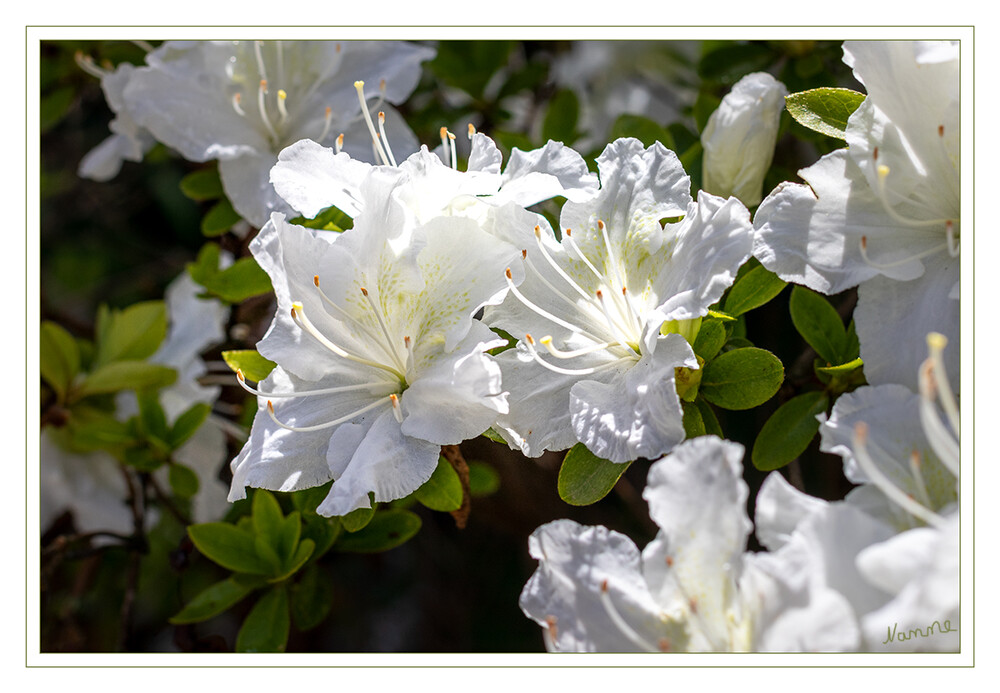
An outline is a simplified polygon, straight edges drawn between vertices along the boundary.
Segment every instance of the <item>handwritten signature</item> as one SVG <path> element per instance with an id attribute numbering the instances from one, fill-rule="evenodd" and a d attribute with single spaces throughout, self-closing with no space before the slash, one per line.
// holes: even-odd
<path id="1" fill-rule="evenodd" d="M 912 628 L 906 631 L 901 631 L 897 633 L 898 623 L 894 623 L 891 628 L 887 627 L 887 637 L 882 644 L 887 644 L 894 641 L 903 642 L 916 638 L 925 638 L 935 633 L 935 627 L 939 634 L 953 632 L 957 632 L 958 628 L 952 628 L 949 620 L 944 620 L 943 625 L 937 621 L 934 621 L 924 629 L 918 628 Z"/>

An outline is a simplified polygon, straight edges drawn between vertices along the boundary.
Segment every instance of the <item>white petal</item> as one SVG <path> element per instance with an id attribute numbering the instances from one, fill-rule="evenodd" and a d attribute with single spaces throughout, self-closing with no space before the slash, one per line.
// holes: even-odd
<path id="1" fill-rule="evenodd" d="M 330 148 L 324 147 L 311 140 L 302 140 L 280 151 L 276 165 L 270 170 L 270 180 L 278 194 L 293 208 L 308 218 L 314 217 L 327 207 L 334 206 L 352 218 L 361 212 L 360 185 L 372 165 L 354 159 L 344 152 L 337 154 Z"/>
<path id="2" fill-rule="evenodd" d="M 927 358 L 926 337 L 929 332 L 938 332 L 948 337 L 948 345 L 943 355 L 949 379 L 958 392 L 960 380 L 960 317 L 959 302 L 950 292 L 959 279 L 960 259 L 943 252 L 923 261 L 926 268 L 924 275 L 912 281 L 898 282 L 878 276 L 859 286 L 858 301 L 854 316 L 866 378 L 870 384 L 901 383 L 917 392 L 919 366 Z"/>
<path id="3" fill-rule="evenodd" d="M 519 602 L 522 610 L 548 632 L 547 644 L 556 651 L 585 652 L 612 652 L 635 651 L 643 648 L 627 636 L 615 622 L 602 602 L 602 585 L 607 584 L 607 597 L 618 614 L 634 632 L 654 647 L 667 646 L 672 650 L 686 650 L 686 638 L 679 624 L 661 621 L 660 610 L 651 597 L 640 572 L 639 550 L 628 537 L 601 526 L 585 527 L 570 520 L 558 520 L 538 528 L 529 539 L 529 553 L 540 565 L 523 589 Z"/>
<path id="4" fill-rule="evenodd" d="M 575 202 L 582 202 L 593 196 L 598 190 L 597 176 L 590 172 L 583 158 L 575 151 L 559 142 L 549 141 L 544 147 L 527 152 L 514 148 L 503 174 L 503 182 L 497 202 L 511 200 L 525 207 L 559 195 Z"/>
<path id="5" fill-rule="evenodd" d="M 668 452 L 685 438 L 681 408 L 675 385 L 675 367 L 698 367 L 693 352 L 687 342 L 677 334 L 663 337 L 654 353 L 645 355 L 626 371 L 601 381 L 583 378 L 571 388 L 569 405 L 572 425 L 578 439 L 599 457 L 621 463 L 643 457 L 652 459 Z"/>
<path id="6" fill-rule="evenodd" d="M 727 612 L 732 608 L 746 540 L 752 526 L 746 512 L 747 487 L 742 477 L 743 446 L 708 435 L 684 442 L 670 454 L 652 465 L 643 495 L 650 507 L 650 516 L 660 528 L 657 538 L 643 550 L 643 571 L 655 599 L 663 606 L 697 611 L 701 633 L 710 649 L 727 650 L 728 636 Z"/>
<path id="7" fill-rule="evenodd" d="M 761 544 L 771 551 L 776 551 L 787 542 L 795 529 L 807 516 L 825 506 L 826 502 L 822 500 L 801 492 L 789 484 L 779 472 L 772 472 L 765 479 L 757 495 L 755 506 L 755 533 Z"/>

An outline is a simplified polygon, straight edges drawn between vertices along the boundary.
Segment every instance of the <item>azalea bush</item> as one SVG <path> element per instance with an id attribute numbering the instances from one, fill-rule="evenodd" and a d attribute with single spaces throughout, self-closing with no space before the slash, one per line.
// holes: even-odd
<path id="1" fill-rule="evenodd" d="M 42 651 L 412 652 L 958 651 L 960 644 L 958 571 L 960 234 L 958 43 L 945 42 L 409 42 L 291 41 L 43 42 L 40 486 Z"/>

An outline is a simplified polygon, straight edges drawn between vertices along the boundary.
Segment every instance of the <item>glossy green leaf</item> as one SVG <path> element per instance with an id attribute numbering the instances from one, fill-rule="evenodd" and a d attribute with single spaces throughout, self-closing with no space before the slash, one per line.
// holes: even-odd
<path id="1" fill-rule="evenodd" d="M 158 392 L 154 389 L 146 389 L 137 390 L 136 394 L 139 410 L 139 420 L 142 425 L 142 431 L 148 436 L 154 437 L 166 443 L 169 434 L 169 427 L 166 420 L 166 415 L 159 401 Z"/>
<path id="2" fill-rule="evenodd" d="M 290 223 L 307 227 L 307 228 L 320 229 L 328 231 L 341 232 L 349 229 L 353 227 L 353 219 L 338 208 L 331 206 L 320 212 L 316 217 L 309 219 L 302 217 L 297 217 L 290 220 Z"/>
<path id="3" fill-rule="evenodd" d="M 199 486 L 199 480 L 195 472 L 187 466 L 177 463 L 173 463 L 169 465 L 168 476 L 170 485 L 175 495 L 185 498 L 191 498 L 197 493 Z"/>
<path id="4" fill-rule="evenodd" d="M 153 388 L 164 387 L 175 382 L 177 375 L 174 369 L 162 365 L 139 361 L 118 361 L 98 368 L 83 381 L 77 391 L 78 397 L 112 393 L 127 389 Z"/>
<path id="5" fill-rule="evenodd" d="M 863 362 L 861 358 L 856 358 L 846 363 L 834 366 L 817 366 L 816 370 L 825 375 L 842 377 L 851 373 L 857 369 L 863 367 Z"/>
<path id="6" fill-rule="evenodd" d="M 581 443 L 577 443 L 567 453 L 561 465 L 557 481 L 557 487 L 560 497 L 568 504 L 578 506 L 589 505 L 602 499 L 608 494 L 632 462 L 615 463 L 597 456 Z"/>
<path id="7" fill-rule="evenodd" d="M 181 179 L 180 184 L 181 192 L 187 197 L 195 201 L 204 201 L 222 198 L 225 194 L 217 167 L 213 166 L 211 168 L 201 169 L 188 174 Z"/>
<path id="8" fill-rule="evenodd" d="M 358 508 L 341 517 L 341 522 L 344 530 L 348 532 L 356 532 L 362 529 L 371 521 L 374 516 L 376 505 L 373 501 L 371 506 Z M 374 494 L 369 494 L 371 500 Z"/>
<path id="9" fill-rule="evenodd" d="M 241 371 L 246 379 L 254 382 L 258 382 L 265 379 L 277 364 L 262 356 L 254 349 L 249 350 L 228 350 L 221 353 L 222 357 L 226 363 L 234 372 Z"/>
<path id="10" fill-rule="evenodd" d="M 273 582 L 286 580 L 293 575 L 308 562 L 314 551 L 315 545 L 313 541 L 308 539 L 304 539 L 297 544 L 294 554 L 291 555 L 283 568 L 281 573 L 271 580 Z"/>
<path id="11" fill-rule="evenodd" d="M 501 435 L 492 428 L 488 428 L 482 435 L 492 441 L 499 443 L 503 445 L 507 445 L 506 441 L 503 439 Z"/>
<path id="12" fill-rule="evenodd" d="M 290 616 L 288 595 L 284 585 L 277 585 L 262 595 L 244 621 L 237 635 L 235 650 L 239 652 L 285 652 L 290 626 Z"/>
<path id="13" fill-rule="evenodd" d="M 177 625 L 201 622 L 209 619 L 225 611 L 240 601 L 253 591 L 255 584 L 251 581 L 232 576 L 210 586 L 198 594 L 177 614 L 169 619 L 170 623 Z"/>
<path id="14" fill-rule="evenodd" d="M 841 317 L 827 299 L 814 291 L 802 286 L 795 286 L 792 291 L 789 303 L 791 318 L 796 329 L 804 339 L 828 365 L 840 365 L 845 359 L 848 342 L 847 334 Z"/>
<path id="15" fill-rule="evenodd" d="M 695 402 L 681 401 L 682 411 L 682 422 L 685 432 L 685 439 L 695 438 L 706 434 L 705 422 L 700 410 Z"/>
<path id="16" fill-rule="evenodd" d="M 859 107 L 866 97 L 864 94 L 848 89 L 823 87 L 787 95 L 785 99 L 787 109 L 794 119 L 807 128 L 838 139 L 845 140 L 847 123 L 850 116 Z"/>
<path id="17" fill-rule="evenodd" d="M 694 403 L 697 407 L 702 419 L 705 430 L 705 434 L 715 435 L 721 438 L 726 437 L 715 413 L 711 406 L 702 398 L 698 398 Z"/>
<path id="18" fill-rule="evenodd" d="M 210 208 L 201 221 L 201 231 L 204 236 L 209 237 L 215 237 L 224 234 L 242 219 L 232 206 L 231 202 L 227 198 L 223 197 Z"/>
<path id="19" fill-rule="evenodd" d="M 75 338 L 61 326 L 51 321 L 43 321 L 40 330 L 40 366 L 41 376 L 52 387 L 60 401 L 64 401 L 76 375 L 80 369 L 80 351 Z"/>
<path id="20" fill-rule="evenodd" d="M 820 424 L 816 416 L 826 411 L 829 401 L 827 395 L 821 391 L 811 391 L 799 395 L 782 404 L 763 425 L 752 448 L 751 459 L 756 468 L 763 471 L 770 471 L 785 466 L 802 454 L 816 434 Z"/>
<path id="21" fill-rule="evenodd" d="M 340 518 L 333 517 L 329 518 L 306 512 L 301 517 L 301 527 L 300 542 L 308 540 L 314 543 L 314 549 L 310 559 L 314 560 L 326 553 L 338 538 L 342 530 Z"/>
<path id="22" fill-rule="evenodd" d="M 366 553 L 382 552 L 396 547 L 406 542 L 419 531 L 422 523 L 419 517 L 410 511 L 396 508 L 381 509 L 364 528 L 354 533 L 342 534 L 334 546 L 334 550 L 343 552 Z"/>
<path id="23" fill-rule="evenodd" d="M 705 361 L 709 361 L 714 358 L 725 343 L 727 338 L 727 332 L 723 321 L 716 319 L 703 320 L 693 345 L 694 353 Z"/>
<path id="24" fill-rule="evenodd" d="M 463 491 L 461 481 L 456 471 L 443 457 L 439 457 L 438 464 L 429 480 L 414 492 L 414 497 L 423 505 L 433 510 L 444 512 L 448 512 L 458 509 L 461 505 L 463 497 Z"/>
<path id="25" fill-rule="evenodd" d="M 201 553 L 214 562 L 232 571 L 259 575 L 272 575 L 272 567 L 258 556 L 253 535 L 249 532 L 230 524 L 218 522 L 188 526 L 188 533 L 192 541 Z"/>
<path id="26" fill-rule="evenodd" d="M 292 622 L 299 631 L 307 631 L 319 625 L 326 618 L 329 613 L 333 598 L 333 589 L 331 579 L 319 565 L 312 564 L 302 572 L 301 578 L 290 587 L 290 598 Z"/>
<path id="27" fill-rule="evenodd" d="M 270 293 L 272 289 L 269 276 L 260 267 L 252 257 L 245 257 L 237 260 L 230 266 L 206 278 L 202 284 L 208 292 L 226 302 L 236 304 L 254 296 Z"/>
<path id="28" fill-rule="evenodd" d="M 780 279 L 777 275 L 758 264 L 737 279 L 729 291 L 724 304 L 725 311 L 733 316 L 737 316 L 764 305 L 778 295 L 786 287 L 786 282 Z"/>
<path id="29" fill-rule="evenodd" d="M 768 400 L 777 392 L 784 378 L 783 366 L 777 357 L 765 350 L 754 347 L 745 347 L 723 353 L 704 366 L 699 392 L 709 402 L 724 409 L 735 410 L 749 409 Z"/>

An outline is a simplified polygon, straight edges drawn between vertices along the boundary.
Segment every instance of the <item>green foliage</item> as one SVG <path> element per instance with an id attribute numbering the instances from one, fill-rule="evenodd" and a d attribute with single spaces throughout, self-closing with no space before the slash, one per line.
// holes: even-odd
<path id="1" fill-rule="evenodd" d="M 165 439 L 172 449 L 176 449 L 182 446 L 203 424 L 211 412 L 211 405 L 199 401 L 187 409 L 177 418 Z"/>
<path id="2" fill-rule="evenodd" d="M 468 461 L 469 473 L 469 492 L 472 497 L 483 497 L 491 495 L 499 489 L 501 481 L 498 472 L 490 465 L 484 462 L 474 461 Z"/>
<path id="3" fill-rule="evenodd" d="M 844 140 L 848 119 L 865 99 L 865 95 L 848 89 L 824 87 L 791 94 L 785 97 L 787 110 L 797 122 L 812 130 L 828 136 Z"/>
<path id="4" fill-rule="evenodd" d="M 477 100 L 484 99 L 484 90 L 493 75 L 506 64 L 513 45 L 511 41 L 478 40 L 476 41 L 448 41 L 439 43 L 436 56 L 429 65 L 434 74 L 448 85 L 459 88 Z"/>
<path id="5" fill-rule="evenodd" d="M 759 432 L 751 452 L 751 459 L 756 468 L 763 471 L 779 469 L 798 457 L 806 449 L 818 430 L 820 424 L 816 416 L 826 411 L 829 403 L 829 398 L 824 391 L 811 391 L 799 395 L 782 404 L 765 423 Z"/>
<path id="6" fill-rule="evenodd" d="M 166 306 L 162 300 L 139 302 L 121 310 L 109 309 L 105 306 L 99 307 L 96 324 L 96 353 L 93 366 L 98 367 L 120 361 L 137 361 L 146 359 L 154 354 L 165 338 L 167 325 Z"/>
<path id="7" fill-rule="evenodd" d="M 439 457 L 439 462 L 432 475 L 413 495 L 423 505 L 433 510 L 445 512 L 456 510 L 462 505 L 463 491 L 461 481 L 456 471 L 443 457 Z"/>
<path id="8" fill-rule="evenodd" d="M 744 347 L 725 352 L 704 366 L 699 392 L 709 402 L 724 409 L 737 410 L 748 409 L 761 404 L 769 399 L 777 392 L 784 378 L 784 369 L 779 359 L 768 351 L 754 347 Z"/>
<path id="9" fill-rule="evenodd" d="M 225 194 L 217 167 L 212 167 L 198 170 L 184 176 L 180 182 L 181 192 L 190 199 L 199 202 L 222 198 Z"/>
<path id="10" fill-rule="evenodd" d="M 371 506 L 358 508 L 348 513 L 341 518 L 341 522 L 344 530 L 351 533 L 359 531 L 365 527 L 373 519 L 375 512 L 376 504 L 371 500 Z M 369 494 L 370 498 L 373 498 L 373 494 Z"/>
<path id="11" fill-rule="evenodd" d="M 166 366 L 139 361 L 120 361 L 102 366 L 86 377 L 77 390 L 79 397 L 113 393 L 127 389 L 164 387 L 173 383 L 176 379 L 177 375 L 175 370 Z"/>
<path id="12" fill-rule="evenodd" d="M 318 626 L 329 614 L 334 594 L 330 578 L 319 565 L 313 564 L 303 570 L 301 578 L 290 587 L 290 606 L 292 622 L 299 631 L 307 631 Z"/>
<path id="13" fill-rule="evenodd" d="M 238 633 L 235 648 L 236 652 L 285 652 L 290 626 L 290 617 L 288 593 L 285 584 L 277 584 L 265 593 L 257 602 L 244 621 Z"/>
<path id="14" fill-rule="evenodd" d="M 559 495 L 567 504 L 579 506 L 589 505 L 602 499 L 608 494 L 632 462 L 615 463 L 597 456 L 582 443 L 577 443 L 567 453 L 563 460 L 558 476 L 557 485 Z"/>
<path id="15" fill-rule="evenodd" d="M 208 243 L 202 248 L 194 262 L 187 265 L 187 269 L 191 277 L 206 290 L 208 294 L 229 303 L 239 303 L 254 296 L 269 293 L 273 290 L 269 278 L 252 257 L 239 258 L 232 265 L 220 270 L 221 250 L 216 243 Z"/>
<path id="16" fill-rule="evenodd" d="M 236 212 L 228 198 L 221 198 L 211 207 L 202 219 L 200 227 L 203 235 L 207 237 L 216 237 L 225 233 L 242 220 L 241 216 Z"/>
<path id="17" fill-rule="evenodd" d="M 698 73 L 704 80 L 732 84 L 748 73 L 765 70 L 776 57 L 774 50 L 763 42 L 706 42 L 707 47 L 698 64 Z"/>
<path id="18" fill-rule="evenodd" d="M 191 498 L 197 493 L 199 486 L 199 481 L 197 476 L 193 470 L 186 466 L 178 463 L 174 463 L 169 466 L 168 475 L 170 486 L 175 495 L 184 498 Z"/>
<path id="19" fill-rule="evenodd" d="M 706 319 L 702 322 L 692 347 L 696 355 L 705 361 L 709 361 L 715 357 L 726 342 L 728 337 L 724 320 L 717 319 Z"/>
<path id="20" fill-rule="evenodd" d="M 256 382 L 264 380 L 274 368 L 276 364 L 262 356 L 254 349 L 248 350 L 235 350 L 223 351 L 221 355 L 225 362 L 234 372 L 241 371 L 246 379 Z"/>
<path id="21" fill-rule="evenodd" d="M 296 217 L 290 220 L 291 223 L 314 229 L 318 229 L 328 231 L 341 232 L 353 227 L 353 218 L 349 216 L 338 208 L 331 206 L 320 212 L 316 217 L 309 219 L 305 217 Z"/>
<path id="22" fill-rule="evenodd" d="M 542 126 L 542 139 L 563 142 L 569 144 L 578 139 L 577 127 L 580 107 L 578 98 L 572 90 L 566 89 L 558 90 L 549 103 Z"/>
<path id="23" fill-rule="evenodd" d="M 786 283 L 753 259 L 743 267 L 750 267 L 745 272 L 741 271 L 733 285 L 728 291 L 724 304 L 725 311 L 730 315 L 736 317 L 765 304 L 778 295 L 785 287 Z"/>
<path id="24" fill-rule="evenodd" d="M 179 612 L 169 619 L 170 623 L 177 625 L 201 622 L 209 619 L 229 609 L 251 593 L 255 589 L 265 585 L 262 579 L 237 574 L 215 583 L 201 592 L 194 598 Z"/>
<path id="25" fill-rule="evenodd" d="M 64 401 L 80 368 L 80 352 L 76 341 L 71 334 L 54 322 L 44 320 L 40 329 L 40 364 L 41 376 L 53 389 L 59 401 Z"/>
<path id="26" fill-rule="evenodd" d="M 842 320 L 834 307 L 821 295 L 803 286 L 795 286 L 792 291 L 789 303 L 791 318 L 796 329 L 804 339 L 828 365 L 838 365 L 855 358 L 849 352 L 848 336 Z"/>
<path id="27" fill-rule="evenodd" d="M 419 517 L 410 511 L 397 508 L 382 509 L 375 514 L 364 528 L 355 532 L 342 535 L 334 546 L 334 550 L 342 552 L 363 553 L 383 552 L 401 545 L 414 536 L 419 530 L 422 523 Z"/>

